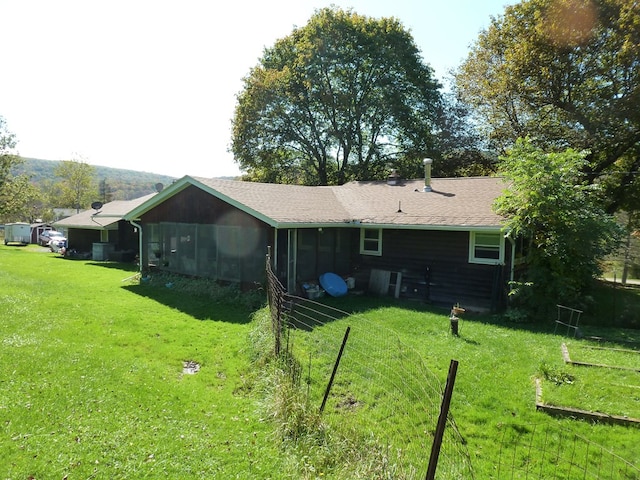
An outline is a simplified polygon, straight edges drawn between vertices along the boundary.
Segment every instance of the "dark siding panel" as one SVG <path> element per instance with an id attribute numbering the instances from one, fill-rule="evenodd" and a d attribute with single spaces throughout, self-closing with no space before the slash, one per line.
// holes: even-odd
<path id="1" fill-rule="evenodd" d="M 265 226 L 263 222 L 223 201 L 196 187 L 190 186 L 162 203 L 142 216 L 142 222 L 147 223 L 155 223 L 168 222 L 194 224 L 192 223 L 207 224 L 253 226 Z"/>
<path id="2" fill-rule="evenodd" d="M 162 203 L 142 216 L 141 222 L 143 225 L 154 224 L 162 225 L 163 230 L 172 227 L 182 229 L 187 233 L 176 238 L 193 236 L 198 239 L 197 252 L 186 256 L 194 259 L 198 264 L 194 265 L 178 264 L 174 266 L 170 265 L 165 268 L 179 273 L 237 281 L 248 287 L 256 282 L 264 282 L 265 258 L 268 246 L 273 240 L 273 229 L 263 222 L 248 214 L 196 187 L 190 186 Z M 247 227 L 245 233 L 253 238 L 243 238 L 243 243 L 231 240 L 234 248 L 229 248 L 230 253 L 225 255 L 220 246 L 215 244 L 215 239 L 204 230 L 202 234 L 198 233 L 203 225 L 234 226 Z M 252 251 L 240 251 L 240 245 L 253 245 Z M 217 265 L 213 265 L 212 252 L 217 252 Z M 146 253 L 142 258 L 149 258 Z M 182 251 L 186 246 L 182 245 Z M 226 273 L 222 273 L 226 269 Z"/>
<path id="3" fill-rule="evenodd" d="M 94 243 L 100 242 L 100 230 L 94 230 L 69 228 L 67 236 L 70 250 L 74 250 L 81 253 L 88 252 L 92 252 L 93 244 Z"/>
<path id="4" fill-rule="evenodd" d="M 117 238 L 115 240 L 116 250 L 123 251 L 133 251 L 138 252 L 139 248 L 139 238 L 137 230 L 133 225 L 128 222 L 122 220 L 118 222 Z M 111 237 L 111 231 L 110 234 L 110 242 L 112 242 Z"/>
<path id="5" fill-rule="evenodd" d="M 403 296 L 427 299 L 434 303 L 447 305 L 457 303 L 490 309 L 496 308 L 496 301 L 502 301 L 505 267 L 501 266 L 472 264 L 468 263 L 469 232 L 397 230 L 384 230 L 383 235 L 383 253 L 381 257 L 359 255 L 361 264 L 359 280 L 364 281 L 372 268 L 402 272 L 404 278 L 403 285 Z M 426 283 L 427 274 L 429 286 L 427 292 Z"/>
<path id="6" fill-rule="evenodd" d="M 329 272 L 335 273 L 341 276 L 351 275 L 352 269 L 350 247 L 355 230 L 348 229 L 316 228 L 307 228 L 298 230 L 297 273 L 298 283 L 307 282 L 317 282 L 320 275 Z"/>

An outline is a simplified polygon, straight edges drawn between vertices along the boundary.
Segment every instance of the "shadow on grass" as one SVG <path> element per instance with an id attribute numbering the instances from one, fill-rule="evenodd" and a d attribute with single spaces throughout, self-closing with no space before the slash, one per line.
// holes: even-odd
<path id="1" fill-rule="evenodd" d="M 435 304 L 403 299 L 394 299 L 389 297 L 363 296 L 349 296 L 334 298 L 328 297 L 321 299 L 321 302 L 344 311 L 363 314 L 382 308 L 398 308 L 419 313 L 441 315 L 448 318 L 451 306 L 441 304 Z M 550 313 L 548 318 L 533 322 L 515 322 L 501 314 L 468 312 L 464 314 L 463 322 L 468 324 L 479 323 L 511 330 L 542 334 L 553 334 L 555 326 L 555 313 Z M 587 324 L 582 329 L 585 336 L 606 336 L 614 341 L 626 342 L 640 339 L 640 331 L 627 329 L 605 323 L 603 325 Z M 626 305 L 635 303 L 640 309 L 640 297 L 626 297 Z M 597 305 L 601 310 L 604 305 L 601 303 Z M 599 315 L 594 308 L 594 316 Z M 463 341 L 470 342 L 461 335 Z M 565 337 L 559 333 L 557 337 Z M 622 291 L 616 293 L 621 295 Z"/>
<path id="2" fill-rule="evenodd" d="M 120 270 L 124 272 L 128 272 L 135 273 L 139 272 L 137 264 L 131 263 L 111 262 L 107 261 L 101 262 L 102 261 L 85 260 L 87 266 L 91 266 L 100 267 L 110 269 Z M 64 258 L 63 256 L 59 258 Z"/>
<path id="3" fill-rule="evenodd" d="M 118 270 L 122 272 L 122 288 L 133 294 L 149 299 L 188 315 L 198 320 L 209 321 L 218 321 L 237 324 L 245 324 L 250 322 L 253 312 L 261 307 L 255 304 L 255 300 L 238 293 L 233 295 L 226 291 L 219 292 L 215 298 L 198 290 L 197 280 L 176 276 L 175 280 L 180 279 L 178 288 L 166 284 L 173 278 L 166 278 L 159 275 L 150 283 L 138 283 L 138 266 L 133 263 L 85 261 L 86 266 Z"/>
<path id="4" fill-rule="evenodd" d="M 242 304 L 219 301 L 214 301 L 209 297 L 202 295 L 194 295 L 180 290 L 176 290 L 160 286 L 138 285 L 124 285 L 122 288 L 134 294 L 157 302 L 166 306 L 177 310 L 198 320 L 209 321 L 219 321 L 228 323 L 245 324 L 250 322 L 253 313 L 252 309 Z"/>

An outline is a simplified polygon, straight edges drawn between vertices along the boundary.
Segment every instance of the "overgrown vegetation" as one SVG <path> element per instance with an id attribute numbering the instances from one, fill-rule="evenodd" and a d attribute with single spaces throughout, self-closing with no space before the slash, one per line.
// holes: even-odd
<path id="1" fill-rule="evenodd" d="M 592 376 L 563 362 L 560 347 L 564 337 L 554 335 L 552 318 L 543 325 L 527 323 L 515 326 L 496 317 L 471 316 L 462 320 L 459 339 L 449 333 L 447 313 L 415 305 L 362 297 L 325 300 L 341 309 L 359 312 L 358 316 L 333 321 L 324 326 L 319 325 L 311 331 L 295 331 L 298 346 L 307 339 L 310 347 L 301 347 L 299 358 L 305 363 L 301 388 L 296 391 L 296 404 L 308 408 L 304 400 L 309 394 L 306 381 L 308 361 L 313 385 L 325 384 L 334 356 L 321 339 L 327 329 L 339 336 L 346 325 L 358 325 L 364 316 L 367 320 L 365 330 L 375 336 L 374 324 L 380 324 L 381 330 L 389 328 L 422 355 L 426 363 L 444 376 L 446 360 L 456 357 L 461 365 L 452 404 L 452 413 L 471 451 L 476 478 L 494 478 L 495 466 L 501 461 L 509 463 L 514 445 L 499 445 L 505 428 L 529 430 L 531 425 L 540 424 L 562 436 L 579 435 L 632 461 L 640 452 L 627 452 L 627 442 L 640 436 L 637 429 L 595 424 L 563 418 L 554 418 L 536 412 L 534 378 L 543 378 L 545 398 L 558 405 L 576 408 L 603 408 L 600 399 L 608 399 L 608 409 L 632 416 L 637 414 L 635 397 L 617 399 L 619 377 L 603 375 Z M 387 404 L 398 390 L 396 385 L 379 378 L 373 379 L 363 371 L 346 371 L 341 365 L 336 390 L 329 401 L 336 405 L 319 429 L 322 434 L 322 444 L 300 441 L 288 447 L 287 453 L 295 452 L 299 468 L 308 468 L 311 463 L 330 478 L 361 478 L 339 475 L 336 468 L 329 470 L 318 452 L 328 448 L 324 442 L 341 443 L 331 437 L 336 434 L 335 423 L 357 428 L 359 434 L 370 432 L 380 445 L 404 445 L 415 442 L 410 424 L 417 420 L 409 414 L 410 408 L 405 400 L 405 411 Z M 614 329 L 594 325 L 584 326 L 585 335 L 601 335 L 611 339 L 611 345 L 640 341 L 637 331 Z M 377 415 L 367 400 L 368 393 L 377 392 L 380 412 L 392 413 L 395 430 L 371 429 L 371 415 Z M 390 468 L 398 467 L 395 449 L 386 448 L 380 464 Z M 350 403 L 355 410 L 345 410 L 344 388 L 351 392 Z M 316 432 L 300 428 L 303 439 L 314 438 Z M 371 345 L 369 363 L 375 363 L 378 350 Z M 409 478 L 419 478 L 424 472 L 399 472 Z M 554 465 L 549 461 L 543 468 L 552 479 Z M 392 358 L 403 358 L 398 351 L 391 349 L 385 354 Z M 593 309 L 591 319 L 595 325 L 601 317 Z M 624 385 L 640 385 L 627 377 Z M 318 393 L 310 395 L 317 409 Z M 598 447 L 581 442 L 585 449 Z M 396 470 L 390 478 L 401 478 Z M 296 423 L 301 417 L 294 413 Z M 265 335 L 272 334 L 267 327 Z M 306 425 L 315 425 L 315 420 Z"/>
<path id="2" fill-rule="evenodd" d="M 506 218 L 504 229 L 511 238 L 524 244 L 521 254 L 526 262 L 526 269 L 511 291 L 511 308 L 522 309 L 530 319 L 544 318 L 556 304 L 574 305 L 587 294 L 595 279 L 602 273 L 600 259 L 618 249 L 623 232 L 613 216 L 606 214 L 602 196 L 596 186 L 587 184 L 585 176 L 580 174 L 585 165 L 585 154 L 569 149 L 560 153 L 546 153 L 536 147 L 528 140 L 518 140 L 508 154 L 500 159 L 499 170 L 509 183 L 509 188 L 495 203 L 496 212 Z"/>
<path id="3" fill-rule="evenodd" d="M 540 365 L 541 378 L 545 380 L 543 396 L 544 403 L 564 407 L 571 407 L 593 412 L 627 417 L 640 420 L 640 412 L 637 407 L 640 397 L 639 365 L 640 351 L 637 344 L 630 345 L 626 348 L 622 348 L 623 344 L 612 342 L 596 342 L 592 340 L 574 341 L 565 342 L 571 361 L 580 362 L 580 366 L 566 365 L 560 367 L 549 365 Z M 590 363 L 592 366 L 581 365 Z"/>
<path id="4" fill-rule="evenodd" d="M 392 478 L 400 480 L 413 477 L 402 471 L 394 461 L 392 452 L 374 436 L 357 429 L 353 424 L 331 425 L 325 421 L 319 411 L 319 405 L 313 402 L 309 394 L 309 378 L 296 358 L 287 353 L 280 356 L 274 356 L 274 337 L 271 327 L 271 319 L 267 308 L 254 314 L 254 327 L 251 332 L 252 358 L 256 374 L 255 382 L 262 399 L 260 405 L 264 415 L 272 421 L 292 476 L 298 474 L 305 478 L 315 478 L 322 477 L 355 479 Z"/>
<path id="5" fill-rule="evenodd" d="M 556 385 L 571 384 L 575 381 L 575 376 L 568 372 L 565 368 L 561 368 L 555 365 L 550 365 L 544 362 L 540 366 L 539 371 L 540 375 L 544 380 L 549 381 Z"/>
<path id="6" fill-rule="evenodd" d="M 212 279 L 186 276 L 164 271 L 158 271 L 153 273 L 137 274 L 130 279 L 137 282 L 143 287 L 166 289 L 175 292 L 197 297 L 203 297 L 214 303 L 233 304 L 243 307 L 253 312 L 265 304 L 265 293 L 260 285 L 254 285 L 253 289 L 243 292 L 237 283 L 221 283 Z"/>

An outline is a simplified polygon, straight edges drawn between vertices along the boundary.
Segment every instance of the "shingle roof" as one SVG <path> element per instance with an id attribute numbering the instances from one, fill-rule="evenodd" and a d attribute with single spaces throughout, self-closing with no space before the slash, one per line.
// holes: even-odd
<path id="1" fill-rule="evenodd" d="M 279 224 L 320 223 L 342 223 L 352 218 L 349 212 L 339 201 L 335 193 L 335 187 L 317 187 L 293 185 L 259 183 L 217 179 L 211 179 L 197 178 L 196 180 L 220 193 L 238 207 L 244 206 Z"/>
<path id="2" fill-rule="evenodd" d="M 398 185 L 389 185 L 385 182 L 351 182 L 341 186 L 318 187 L 244 182 L 229 180 L 194 178 L 195 184 L 199 183 L 212 193 L 249 212 L 280 227 L 307 224 L 359 223 L 413 228 L 428 227 L 482 227 L 499 228 L 503 219 L 492 211 L 494 201 L 507 186 L 501 177 L 466 177 L 461 178 L 435 178 L 431 180 L 432 192 L 423 192 L 424 180 L 411 180 L 402 182 Z"/>
<path id="3" fill-rule="evenodd" d="M 372 223 L 385 225 L 436 226 L 477 226 L 488 227 L 500 226 L 503 219 L 493 212 L 492 206 L 495 200 L 507 187 L 502 178 L 494 177 L 465 177 L 463 178 L 434 178 L 431 182 L 432 192 L 423 192 L 424 179 L 407 181 L 397 185 L 389 185 L 385 182 L 354 182 L 344 185 L 345 188 L 336 188 L 336 193 L 342 205 L 347 205 L 353 219 L 359 220 L 363 223 Z"/>
<path id="4" fill-rule="evenodd" d="M 123 219 L 125 215 L 135 208 L 152 198 L 157 193 L 153 193 L 136 199 L 125 201 L 113 201 L 104 204 L 97 214 L 93 209 L 84 211 L 77 214 L 55 222 L 54 225 L 66 228 L 101 229 L 108 228 L 115 225 L 118 221 Z"/>

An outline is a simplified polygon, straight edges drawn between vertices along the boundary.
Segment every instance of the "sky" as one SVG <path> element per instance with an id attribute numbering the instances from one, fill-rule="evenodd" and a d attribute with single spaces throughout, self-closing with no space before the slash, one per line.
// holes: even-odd
<path id="1" fill-rule="evenodd" d="M 231 121 L 243 79 L 257 63 L 265 48 L 291 33 L 295 27 L 303 27 L 316 10 L 333 5 L 375 18 L 395 16 L 412 35 L 426 63 L 431 65 L 441 83 L 464 59 L 481 30 L 489 26 L 491 17 L 502 15 L 505 6 L 516 0 L 232 0 L 224 2 L 209 0 L 0 0 L 0 36 L 2 73 L 0 77 L 0 116 L 5 119 L 7 129 L 16 135 L 18 153 L 24 157 L 52 160 L 79 160 L 95 166 L 115 167 L 179 177 L 186 175 L 205 177 L 233 176 L 241 174 L 230 153 Z"/>

